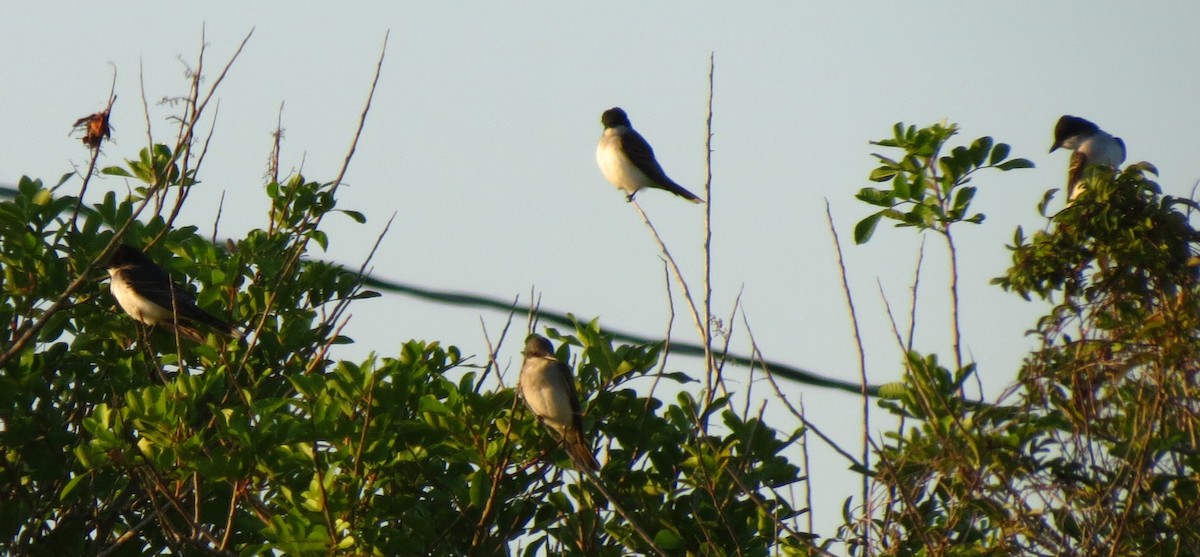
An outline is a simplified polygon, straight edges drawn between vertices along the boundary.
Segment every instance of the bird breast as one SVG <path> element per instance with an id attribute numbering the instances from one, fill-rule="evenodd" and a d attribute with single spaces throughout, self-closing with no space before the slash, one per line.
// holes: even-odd
<path id="1" fill-rule="evenodd" d="M 520 378 L 520 385 L 522 394 L 531 410 L 550 425 L 560 430 L 569 427 L 573 422 L 573 410 L 570 398 L 571 394 L 561 378 L 551 369 L 551 365 L 532 366 L 524 371 Z"/>
<path id="2" fill-rule="evenodd" d="M 596 155 L 598 164 L 605 178 L 616 187 L 628 193 L 634 193 L 649 181 L 645 174 L 636 168 L 624 153 L 621 143 L 621 139 L 616 129 L 610 128 L 605 131 L 598 145 Z"/>
<path id="3" fill-rule="evenodd" d="M 169 312 L 135 293 L 132 287 L 118 271 L 110 270 L 110 290 L 123 310 L 135 319 L 149 325 L 154 325 L 163 321 L 171 322 Z"/>

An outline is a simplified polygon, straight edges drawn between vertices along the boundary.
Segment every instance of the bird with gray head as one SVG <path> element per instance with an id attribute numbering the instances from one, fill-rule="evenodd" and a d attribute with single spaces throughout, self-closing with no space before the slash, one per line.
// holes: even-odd
<path id="1" fill-rule="evenodd" d="M 561 437 L 568 454 L 576 467 L 597 470 L 599 466 L 582 431 L 580 405 L 571 368 L 556 359 L 550 340 L 535 334 L 527 338 L 523 353 L 524 359 L 519 378 L 519 391 L 528 408 Z"/>
<path id="2" fill-rule="evenodd" d="M 1068 204 L 1076 198 L 1083 190 L 1085 169 L 1092 165 L 1102 165 L 1116 169 L 1124 162 L 1126 154 L 1125 144 L 1119 137 L 1115 137 L 1099 128 L 1096 124 L 1077 116 L 1064 115 L 1057 122 L 1054 133 L 1054 143 L 1050 149 L 1051 153 L 1061 147 L 1073 151 L 1068 168 L 1067 191 Z"/>
<path id="3" fill-rule="evenodd" d="M 694 203 L 703 203 L 703 200 L 669 178 L 656 159 L 650 145 L 632 126 L 625 112 L 618 106 L 605 111 L 601 118 L 604 130 L 596 151 L 597 162 L 603 174 L 608 181 L 627 194 L 627 201 L 632 201 L 635 194 L 643 188 L 663 189 Z"/>
<path id="4" fill-rule="evenodd" d="M 239 338 L 243 334 L 229 324 L 198 307 L 194 295 L 173 282 L 166 271 L 151 260 L 137 248 L 123 244 L 118 246 L 106 264 L 110 279 L 110 290 L 124 312 L 140 322 L 150 326 L 159 325 L 197 342 L 203 342 L 205 337 L 195 325 L 202 324 L 228 337 Z"/>

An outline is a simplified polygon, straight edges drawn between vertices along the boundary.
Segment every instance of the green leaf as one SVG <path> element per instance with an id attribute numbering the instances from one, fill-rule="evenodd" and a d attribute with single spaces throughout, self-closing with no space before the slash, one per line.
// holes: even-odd
<path id="1" fill-rule="evenodd" d="M 87 476 L 86 474 L 76 474 L 59 493 L 59 501 L 64 501 L 68 498 L 70 494 Z"/>
<path id="2" fill-rule="evenodd" d="M 365 216 L 361 213 L 357 211 L 349 210 L 339 210 L 345 214 L 358 223 L 361 224 L 365 223 L 367 220 Z"/>
<path id="3" fill-rule="evenodd" d="M 104 175 L 118 176 L 120 177 L 133 178 L 133 175 L 123 168 L 116 166 L 112 166 L 101 169 L 100 173 Z"/>
<path id="4" fill-rule="evenodd" d="M 1158 171 L 1156 167 L 1152 164 L 1148 162 L 1143 161 L 1138 163 L 1132 164 L 1127 167 L 1127 170 L 1132 170 L 1149 173 L 1158 176 Z"/>
<path id="5" fill-rule="evenodd" d="M 996 165 L 996 168 L 1002 171 L 1007 171 L 1017 169 L 1034 168 L 1035 164 L 1026 159 L 1020 158 L 1003 162 L 1003 163 Z"/>
<path id="6" fill-rule="evenodd" d="M 684 372 L 672 372 L 668 373 L 663 373 L 661 377 L 673 380 L 681 384 L 685 384 L 693 382 L 697 383 L 701 382 L 697 379 L 692 377 Z"/>
<path id="7" fill-rule="evenodd" d="M 866 243 L 872 236 L 877 226 L 879 221 L 883 215 L 883 212 L 878 212 L 865 218 L 856 224 L 854 231 L 854 239 L 856 244 L 861 245 Z"/>
<path id="8" fill-rule="evenodd" d="M 471 475 L 469 482 L 469 495 L 471 507 L 479 508 L 483 508 L 487 501 L 491 491 L 492 485 L 491 477 L 485 468 L 480 468 Z"/>
<path id="9" fill-rule="evenodd" d="M 1010 150 L 1010 145 L 1003 143 L 998 143 L 993 147 L 988 164 L 993 166 L 996 165 L 1008 157 Z"/>
<path id="10" fill-rule="evenodd" d="M 988 156 L 989 152 L 991 151 L 994 140 L 990 136 L 986 136 L 978 139 L 973 142 L 970 149 L 971 156 L 971 160 L 974 166 L 978 167 L 983 165 Z"/>
<path id="11" fill-rule="evenodd" d="M 322 250 L 328 251 L 328 237 L 323 231 L 319 230 L 312 230 L 309 234 L 310 238 L 314 241 L 321 246 Z"/>
<path id="12" fill-rule="evenodd" d="M 419 405 L 420 411 L 446 415 L 453 415 L 454 413 L 450 408 L 436 398 L 431 394 L 426 394 L 420 398 Z"/>
<path id="13" fill-rule="evenodd" d="M 893 204 L 893 198 L 891 192 L 869 187 L 860 189 L 856 196 L 856 198 L 867 203 L 878 206 L 889 207 Z"/>
<path id="14" fill-rule="evenodd" d="M 873 169 L 869 176 L 869 180 L 875 182 L 884 182 L 889 180 L 899 173 L 899 170 L 893 167 L 881 166 Z"/>
<path id="15" fill-rule="evenodd" d="M 892 400 L 900 400 L 907 392 L 907 387 L 903 381 L 894 381 L 879 386 L 879 394 L 881 398 Z"/>
<path id="16" fill-rule="evenodd" d="M 678 534 L 673 531 L 666 529 L 662 529 L 657 532 L 654 537 L 654 543 L 660 548 L 666 550 L 675 550 L 683 547 L 683 538 Z"/>
<path id="17" fill-rule="evenodd" d="M 965 212 L 966 209 L 972 200 L 976 193 L 976 187 L 963 187 L 958 190 L 956 194 L 953 206 L 953 210 L 959 213 Z"/>
<path id="18" fill-rule="evenodd" d="M 918 183 L 910 183 L 903 174 L 897 174 L 893 182 L 892 180 L 894 196 L 900 199 L 913 199 L 913 190 L 918 190 L 922 189 Z"/>

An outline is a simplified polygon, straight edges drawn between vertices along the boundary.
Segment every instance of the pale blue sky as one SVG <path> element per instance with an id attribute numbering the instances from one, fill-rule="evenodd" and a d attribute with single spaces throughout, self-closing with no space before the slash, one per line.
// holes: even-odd
<path id="1" fill-rule="evenodd" d="M 1023 337 L 1041 308 L 987 285 L 1010 261 L 1004 247 L 1016 226 L 1042 227 L 1034 209 L 1043 192 L 1064 182 L 1067 154 L 1047 154 L 1054 122 L 1065 112 L 1089 118 L 1127 142 L 1130 160 L 1156 163 L 1165 192 L 1185 196 L 1200 175 L 1193 128 L 1200 119 L 1197 97 L 1200 9 L 1191 3 L 772 3 L 762 6 L 704 3 L 354 4 L 235 3 L 110 5 L 48 2 L 0 6 L 0 183 L 14 183 L 23 173 L 51 182 L 87 160 L 86 150 L 69 132 L 72 120 L 102 108 L 118 66 L 115 143 L 105 146 L 105 165 L 133 156 L 147 141 L 138 88 L 140 63 L 150 101 L 185 92 L 182 59 L 193 63 L 206 26 L 210 78 L 252 28 L 255 34 L 223 85 L 215 138 L 184 219 L 209 232 L 221 191 L 227 196 L 220 233 L 229 237 L 266 224 L 262 184 L 279 105 L 284 102 L 284 169 L 302 166 L 310 179 L 332 180 L 351 140 L 385 32 L 392 32 L 379 90 L 338 204 L 367 214 L 367 226 L 336 218 L 328 222 L 334 260 L 357 267 L 392 212 L 398 216 L 374 263 L 376 275 L 405 282 L 507 298 L 540 290 L 544 306 L 602 320 L 601 324 L 646 335 L 661 334 L 667 319 L 662 266 L 655 246 L 624 197 L 601 177 L 593 158 L 602 110 L 622 106 L 674 180 L 701 193 L 708 55 L 716 52 L 713 215 L 715 307 L 726 316 L 738 292 L 766 356 L 845 380 L 857 377 L 855 352 L 823 210 L 826 197 L 833 205 L 864 326 L 872 382 L 895 379 L 901 366 L 882 312 L 877 278 L 895 306 L 904 307 L 919 239 L 910 231 L 882 227 L 868 247 L 850 246 L 851 226 L 870 210 L 852 198 L 874 164 L 868 141 L 886 136 L 896 120 L 921 125 L 947 119 L 963 126 L 962 141 L 989 134 L 1038 164 L 1033 170 L 979 176 L 975 209 L 988 215 L 985 225 L 960 229 L 965 350 L 977 360 L 987 392 L 996 393 L 1009 383 L 1031 341 Z M 494 337 L 505 317 L 392 297 L 356 303 L 348 331 L 359 343 L 343 355 L 392 354 L 406 338 L 438 339 L 476 355 L 485 352 L 480 317 Z M 703 208 L 652 190 L 638 197 L 698 289 Z M 930 242 L 919 348 L 950 361 L 942 244 Z M 857 481 L 842 474 L 844 463 L 819 450 L 812 466 L 820 534 L 831 534 L 844 497 L 857 493 Z M 807 402 L 810 418 L 853 446 L 856 433 L 852 396 L 792 387 Z M 171 106 L 152 105 L 151 121 L 160 142 L 169 138 Z M 108 177 L 91 185 L 89 200 L 126 185 Z M 697 340 L 682 313 L 675 334 Z M 749 351 L 739 322 L 733 348 Z M 695 371 L 695 362 L 675 358 L 672 368 Z M 512 343 L 502 356 L 515 363 L 519 347 Z"/>

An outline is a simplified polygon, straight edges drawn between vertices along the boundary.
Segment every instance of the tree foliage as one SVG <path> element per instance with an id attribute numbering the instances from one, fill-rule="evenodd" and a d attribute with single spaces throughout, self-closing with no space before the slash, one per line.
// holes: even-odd
<path id="1" fill-rule="evenodd" d="M 1200 420 L 1196 402 L 1200 320 L 1192 245 L 1199 237 L 1183 210 L 1196 208 L 1193 202 L 1161 195 L 1150 164 L 1138 163 L 1119 171 L 1101 167 L 1089 168 L 1086 192 L 1048 219 L 1047 228 L 1027 239 L 1019 228 L 1012 244 L 1013 266 L 994 282 L 1020 296 L 1050 301 L 1050 310 L 1031 330 L 1042 346 L 1026 358 L 1015 384 L 994 404 L 965 400 L 962 384 L 975 373 L 974 363 L 947 369 L 936 357 L 909 350 L 903 383 L 883 389 L 888 398 L 880 404 L 903 420 L 878 451 L 873 531 L 877 541 L 871 553 L 886 555 L 1190 555 L 1200 553 L 1200 447 L 1196 435 Z M 1051 190 L 1039 206 L 1044 214 L 1054 194 Z"/>
<path id="2" fill-rule="evenodd" d="M 1149 164 L 1089 169 L 1086 191 L 1029 238 L 1018 228 L 1011 247 L 1013 267 L 995 284 L 1050 308 L 1030 331 L 1040 342 L 1003 398 L 987 402 L 967 399 L 965 386 L 976 370 L 960 353 L 954 224 L 985 220 L 972 206 L 977 175 L 1033 166 L 987 136 L 950 148 L 956 125 L 895 126 L 892 137 L 874 143 L 901 155 L 876 154 L 879 165 L 858 197 L 876 211 L 855 226 L 855 242 L 868 242 L 881 220 L 944 237 L 950 258 L 954 358 L 922 353 L 907 341 L 903 380 L 879 389 L 879 403 L 898 423 L 873 442 L 873 463 L 854 463 L 871 482 L 868 500 L 843 508 L 847 523 L 835 538 L 820 539 L 799 523 L 809 510 L 794 493 L 810 479 L 783 453 L 801 443 L 807 430 L 779 431 L 717 376 L 712 392 L 697 386 L 699 371 L 677 368 L 665 343 L 620 344 L 595 321 L 544 331 L 576 374 L 588 431 L 604 466 L 597 474 L 574 471 L 553 435 L 522 406 L 500 361 L 517 353 L 502 340 L 481 362 L 440 341 L 406 341 L 395 355 L 344 359 L 348 307 L 374 299 L 362 272 L 323 262 L 316 256 L 333 242 L 321 225 L 331 214 L 364 223 L 365 215 L 337 205 L 339 182 L 273 174 L 260 190 L 270 206 L 262 226 L 225 243 L 177 220 L 190 195 L 206 195 L 193 137 L 206 105 L 196 74 L 174 145 L 156 143 L 117 165 L 95 170 L 106 136 L 89 143 L 92 167 L 51 187 L 24 177 L 13 199 L 0 203 L 0 336 L 0 549 L 15 555 L 489 555 L 498 554 L 817 555 L 841 541 L 852 555 L 1191 555 L 1200 553 L 1200 489 L 1196 379 L 1200 315 L 1189 201 L 1162 195 Z M 119 310 L 104 281 L 103 260 L 122 241 L 143 249 L 208 310 L 248 333 L 236 341 L 213 335 L 198 343 L 135 322 Z M 122 184 L 108 191 L 83 204 L 88 184 L 104 179 Z M 56 194 L 79 180 L 79 196 Z"/>
<path id="3" fill-rule="evenodd" d="M 128 196 L 105 192 L 97 203 L 81 206 L 79 197 L 57 196 L 38 180 L 23 178 L 14 199 L 0 203 L 0 261 L 5 269 L 0 298 L 5 354 L 0 389 L 0 549 L 15 555 L 275 554 L 342 555 L 643 554 L 806 554 L 810 538 L 799 530 L 791 486 L 804 478 L 781 453 L 800 433 L 778 433 L 758 416 L 736 411 L 726 398 L 696 397 L 687 387 L 696 383 L 685 370 L 667 369 L 663 344 L 618 345 L 595 321 L 548 333 L 577 374 L 590 437 L 597 440 L 604 467 L 595 477 L 575 473 L 553 437 L 525 410 L 493 356 L 475 365 L 456 348 L 433 341 L 404 341 L 398 354 L 353 361 L 338 358 L 339 347 L 354 341 L 341 333 L 350 303 L 371 303 L 361 274 L 313 257 L 333 241 L 320 227 L 326 216 L 342 214 L 363 223 L 363 215 L 337 207 L 338 181 L 314 181 L 300 175 L 273 178 L 260 190 L 270 203 L 264 225 L 235 240 L 218 243 L 176 220 L 188 196 L 205 195 L 190 137 L 200 113 L 182 116 L 179 144 L 155 144 L 122 163 L 82 177 L 81 189 L 103 177 L 130 185 Z M 201 344 L 141 325 L 120 312 L 104 280 L 104 258 L 119 241 L 137 246 L 195 294 L 199 305 L 246 330 L 245 340 L 210 336 Z M 659 381 L 680 386 L 673 401 L 654 396 Z"/>

